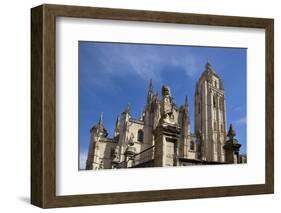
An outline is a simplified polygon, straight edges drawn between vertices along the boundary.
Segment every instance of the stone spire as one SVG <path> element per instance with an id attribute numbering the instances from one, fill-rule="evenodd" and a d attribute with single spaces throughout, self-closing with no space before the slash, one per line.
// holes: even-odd
<path id="1" fill-rule="evenodd" d="M 116 119 L 115 126 L 117 127 L 120 123 L 120 119 L 119 114 Z"/>
<path id="2" fill-rule="evenodd" d="M 100 115 L 99 122 L 98 123 L 98 127 L 100 131 L 103 131 L 103 112 L 101 112 Z"/>
<path id="3" fill-rule="evenodd" d="M 116 119 L 115 125 L 115 129 L 114 134 L 116 136 L 120 134 L 120 119 L 119 114 Z"/>
<path id="4" fill-rule="evenodd" d="M 150 79 L 149 84 L 149 91 L 153 92 L 152 91 L 152 79 Z"/>
<path id="5" fill-rule="evenodd" d="M 95 148 L 95 144 L 99 142 L 100 138 L 106 138 L 108 135 L 108 133 L 106 129 L 104 128 L 103 123 L 103 114 L 101 111 L 99 120 L 97 124 L 93 126 L 90 130 L 91 135 L 90 142 L 88 150 L 88 155 L 86 163 L 86 170 L 93 169 L 94 157 L 96 155 L 97 151 Z"/>
<path id="6" fill-rule="evenodd" d="M 128 122 L 131 116 L 131 105 L 132 104 L 128 103 L 122 114 L 122 120 L 121 118 L 122 122 L 122 127 L 124 124 L 123 122 L 126 122 L 124 123 Z"/>
<path id="7" fill-rule="evenodd" d="M 108 135 L 107 131 L 104 127 L 103 122 L 103 114 L 101 111 L 99 120 L 97 124 L 91 128 L 90 132 L 92 133 L 90 134 L 101 135 L 104 137 L 107 137 Z"/>
<path id="8" fill-rule="evenodd" d="M 189 97 L 185 96 L 185 108 L 188 108 L 188 98 Z"/>
<path id="9" fill-rule="evenodd" d="M 100 112 L 99 124 L 102 125 L 103 119 L 103 112 Z"/>
<path id="10" fill-rule="evenodd" d="M 189 116 L 189 109 L 188 102 L 188 98 L 189 97 L 185 96 L 185 105 L 184 105 L 186 113 L 185 111 L 187 119 L 187 121 L 188 125 L 190 123 Z"/>
<path id="11" fill-rule="evenodd" d="M 215 72 L 211 66 L 211 63 L 210 65 L 209 61 L 208 59 L 205 65 L 205 72 L 210 72 L 215 73 Z"/>
<path id="12" fill-rule="evenodd" d="M 205 67 L 207 69 L 209 69 L 211 66 L 208 59 L 207 60 Z"/>
<path id="13" fill-rule="evenodd" d="M 230 124 L 229 130 L 227 135 L 228 139 L 225 144 L 223 148 L 225 149 L 226 161 L 228 163 L 240 163 L 239 154 L 240 149 L 241 145 L 242 144 L 239 144 L 237 139 L 233 138 L 237 135 L 236 134 L 232 126 L 232 124 Z"/>
<path id="14" fill-rule="evenodd" d="M 181 127 L 183 130 L 183 137 L 187 137 L 190 133 L 190 124 L 189 115 L 188 102 L 188 98 L 189 97 L 185 96 L 185 101 L 184 105 L 180 107 L 180 115 L 181 119 L 180 124 L 181 122 Z"/>
<path id="15" fill-rule="evenodd" d="M 234 139 L 234 138 L 236 135 L 235 131 L 232 126 L 232 124 L 230 124 L 229 130 L 227 136 L 228 137 L 230 138 L 228 139 Z"/>
<path id="16" fill-rule="evenodd" d="M 150 104 L 152 100 L 153 95 L 152 80 L 153 79 L 150 79 L 149 84 L 148 92 L 147 99 L 147 104 Z"/>

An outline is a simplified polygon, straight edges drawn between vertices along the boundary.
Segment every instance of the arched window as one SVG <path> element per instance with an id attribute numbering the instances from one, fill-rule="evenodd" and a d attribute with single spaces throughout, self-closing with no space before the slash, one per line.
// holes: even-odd
<path id="1" fill-rule="evenodd" d="M 217 97 L 213 96 L 213 107 L 216 108 L 216 98 Z"/>
<path id="2" fill-rule="evenodd" d="M 143 134 L 143 131 L 142 130 L 138 130 L 138 137 L 137 138 L 139 142 L 143 142 L 143 136 L 144 138 Z"/>
<path id="3" fill-rule="evenodd" d="M 194 141 L 191 141 L 190 144 L 190 150 L 195 150 L 195 145 Z"/>

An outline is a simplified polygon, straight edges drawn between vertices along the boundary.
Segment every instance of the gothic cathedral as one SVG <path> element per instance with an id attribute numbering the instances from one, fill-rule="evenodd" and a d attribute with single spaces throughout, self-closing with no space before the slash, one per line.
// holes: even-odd
<path id="1" fill-rule="evenodd" d="M 208 62 L 207 63 L 204 70 L 196 85 L 195 98 L 195 132 L 191 134 L 188 100 L 186 96 L 183 106 L 177 106 L 174 102 L 172 97 L 171 90 L 168 86 L 162 86 L 162 94 L 159 98 L 157 93 L 153 93 L 152 81 L 149 82 L 146 104 L 140 118 L 136 119 L 131 117 L 131 105 L 127 106 L 123 113 L 117 116 L 115 127 L 114 136 L 109 139 L 107 131 L 103 125 L 102 114 L 98 123 L 90 129 L 91 134 L 86 165 L 86 170 L 149 167 L 180 166 L 196 165 L 219 164 L 246 163 L 246 156 L 238 154 L 241 146 L 235 138 L 236 134 L 231 124 L 227 133 L 226 128 L 227 128 L 226 117 L 226 107 L 223 82 Z"/>

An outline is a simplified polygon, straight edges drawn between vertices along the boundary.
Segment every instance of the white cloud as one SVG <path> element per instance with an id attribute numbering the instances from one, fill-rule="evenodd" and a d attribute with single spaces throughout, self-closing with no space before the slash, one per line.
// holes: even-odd
<path id="1" fill-rule="evenodd" d="M 245 106 L 238 106 L 234 108 L 234 111 L 241 111 L 245 109 Z"/>
<path id="2" fill-rule="evenodd" d="M 202 70 L 198 68 L 195 57 L 189 52 L 187 50 L 179 49 L 168 48 L 165 46 L 147 45 L 143 46 L 137 45 L 113 45 L 99 48 L 99 54 L 101 54 L 99 57 L 99 62 L 103 68 L 103 73 L 109 77 L 112 75 L 118 75 L 137 74 L 140 78 L 144 80 L 148 80 L 152 78 L 156 80 L 161 80 L 161 74 L 162 70 L 168 66 L 171 68 L 165 70 L 172 72 L 179 70 L 183 70 L 188 77 L 192 77 L 197 72 Z M 97 82 L 92 82 L 99 84 L 98 80 Z"/>
<path id="3" fill-rule="evenodd" d="M 245 118 L 247 117 L 242 117 L 234 122 L 237 124 L 246 124 L 247 119 Z"/>

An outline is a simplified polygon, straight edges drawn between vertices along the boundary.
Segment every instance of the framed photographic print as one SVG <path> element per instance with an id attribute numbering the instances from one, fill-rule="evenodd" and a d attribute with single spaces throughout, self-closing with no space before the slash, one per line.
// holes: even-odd
<path id="1" fill-rule="evenodd" d="M 169 200 L 273 193 L 274 189 L 274 52 L 274 23 L 272 19 L 178 13 L 55 5 L 42 5 L 31 9 L 31 88 L 32 135 L 31 146 L 31 204 L 44 208 Z"/>

